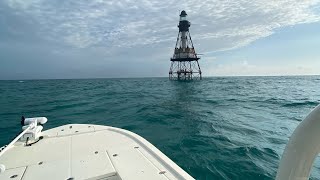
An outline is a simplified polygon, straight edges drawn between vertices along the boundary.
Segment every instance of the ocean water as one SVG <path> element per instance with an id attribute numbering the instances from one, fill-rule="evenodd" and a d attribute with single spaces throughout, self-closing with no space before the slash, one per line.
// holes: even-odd
<path id="1" fill-rule="evenodd" d="M 142 136 L 153 144 L 192 176 L 197 179 L 274 179 L 282 152 L 292 132 L 303 118 L 316 106 L 320 103 L 320 76 L 300 76 L 296 77 L 219 77 L 205 78 L 201 81 L 185 82 L 170 81 L 166 78 L 116 79 L 55 80 L 0 81 L 0 146 L 8 143 L 20 130 L 20 117 L 46 116 L 49 120 L 44 129 L 46 129 L 70 123 L 89 123 L 113 126 L 123 128 L 134 132 Z M 312 172 L 311 179 L 320 179 L 320 158 L 316 161 Z"/>

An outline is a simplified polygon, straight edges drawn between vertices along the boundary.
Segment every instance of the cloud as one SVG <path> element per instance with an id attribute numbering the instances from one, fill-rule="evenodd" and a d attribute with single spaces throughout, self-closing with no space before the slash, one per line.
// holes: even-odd
<path id="1" fill-rule="evenodd" d="M 135 72 L 140 72 L 137 68 L 150 69 L 157 69 L 158 63 L 162 63 L 162 67 L 157 70 L 162 75 L 166 72 L 169 65 L 168 59 L 172 54 L 178 30 L 177 26 L 179 10 L 186 10 L 192 25 L 190 30 L 197 52 L 207 54 L 211 52 L 227 51 L 245 46 L 259 39 L 272 35 L 278 29 L 299 24 L 316 22 L 320 21 L 320 15 L 316 8 L 320 4 L 319 0 L 261 0 L 257 1 L 243 0 L 230 0 L 226 1 L 220 0 L 163 0 L 159 1 L 151 0 L 93 0 L 87 1 L 83 0 L 71 1 L 45 0 L 2 0 L 0 4 L 0 26 L 6 28 L 0 28 L 0 46 L 4 52 L 1 56 L 10 59 L 12 68 L 15 60 L 19 63 L 25 56 L 36 57 L 37 63 L 49 61 L 51 65 L 55 59 L 60 59 L 57 63 L 67 63 L 72 69 L 75 62 L 84 64 L 78 66 L 83 72 L 87 66 L 97 66 L 102 69 L 110 63 L 120 68 L 114 71 L 121 71 L 123 64 L 139 63 L 144 65 L 137 65 Z M 24 64 L 31 69 L 38 67 L 34 64 Z M 24 57 L 18 53 L 8 53 L 22 50 Z M 44 53 L 37 54 L 41 49 Z M 54 64 L 59 68 L 63 65 Z M 210 60 L 215 57 L 205 57 Z M 141 71 L 140 77 L 145 72 Z M 63 68 L 68 69 L 67 64 Z M 19 71 L 23 71 L 22 67 Z"/>
<path id="2" fill-rule="evenodd" d="M 161 1 L 141 0 L 134 1 L 130 0 L 120 1 L 116 0 L 70 1 L 34 0 L 6 0 L 7 5 L 22 16 L 30 17 L 34 21 L 40 24 L 39 31 L 39 36 L 52 40 L 65 43 L 71 46 L 82 48 L 101 46 L 110 47 L 108 46 L 126 47 L 141 46 L 165 42 L 173 44 L 177 31 L 176 25 L 178 20 L 178 10 L 186 9 L 190 19 L 194 25 L 190 28 L 196 42 L 201 43 L 199 48 L 205 51 L 218 51 L 236 48 L 244 46 L 258 39 L 271 35 L 275 29 L 302 23 L 307 23 L 319 21 L 319 14 L 313 12 L 313 8 L 320 2 L 316 0 L 261 0 L 257 1 L 241 0 L 228 1 L 212 0 L 194 1 L 196 0 L 177 1 L 165 0 Z M 209 43 L 214 43 L 219 44 L 211 47 L 205 47 Z"/>

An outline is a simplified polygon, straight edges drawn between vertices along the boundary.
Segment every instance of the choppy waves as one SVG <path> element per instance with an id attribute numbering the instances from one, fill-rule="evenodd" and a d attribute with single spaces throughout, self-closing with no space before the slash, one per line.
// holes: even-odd
<path id="1" fill-rule="evenodd" d="M 319 77 L 315 76 L 308 77 L 226 77 L 206 78 L 202 81 L 186 82 L 169 81 L 165 78 L 127 79 L 59 80 L 25 81 L 21 83 L 14 81 L 0 81 L 0 90 L 1 94 L 0 103 L 0 120 L 2 125 L 0 129 L 0 146 L 6 144 L 19 130 L 19 119 L 21 115 L 30 116 L 46 116 L 50 119 L 44 128 L 49 128 L 69 123 L 91 123 L 121 127 L 135 132 L 141 135 L 151 142 L 190 174 L 197 179 L 274 179 L 281 155 L 290 135 L 301 120 L 307 115 L 309 111 L 320 103 L 320 94 L 318 93 Z M 320 176 L 320 164 L 317 160 L 311 178 L 316 178 Z"/>

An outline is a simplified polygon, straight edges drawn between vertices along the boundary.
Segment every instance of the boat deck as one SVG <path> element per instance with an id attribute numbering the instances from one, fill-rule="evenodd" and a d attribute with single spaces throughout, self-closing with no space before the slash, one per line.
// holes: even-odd
<path id="1" fill-rule="evenodd" d="M 68 180 L 91 179 L 103 180 L 150 179 L 157 180 L 164 179 L 194 179 L 146 140 L 132 132 L 117 128 L 105 126 L 77 124 L 70 124 L 51 129 L 43 132 L 43 139 L 30 146 L 26 146 L 25 142 L 16 142 L 13 147 L 0 157 L 0 164 L 6 165 L 6 171 L 0 174 L 0 180 L 10 179 L 19 180 L 31 180 L 44 179 L 48 180 L 55 179 Z"/>

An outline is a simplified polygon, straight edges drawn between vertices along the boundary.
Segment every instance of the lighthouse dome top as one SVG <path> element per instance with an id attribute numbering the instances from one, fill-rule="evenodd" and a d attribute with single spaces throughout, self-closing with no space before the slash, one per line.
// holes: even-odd
<path id="1" fill-rule="evenodd" d="M 180 15 L 180 17 L 185 16 L 187 16 L 187 13 L 183 10 Z"/>
<path id="2" fill-rule="evenodd" d="M 180 15 L 180 21 L 187 21 L 187 13 L 183 10 Z"/>

